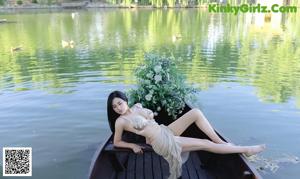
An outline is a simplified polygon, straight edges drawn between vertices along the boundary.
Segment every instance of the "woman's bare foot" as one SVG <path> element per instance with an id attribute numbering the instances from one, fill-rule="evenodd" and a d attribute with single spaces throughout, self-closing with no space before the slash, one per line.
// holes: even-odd
<path id="1" fill-rule="evenodd" d="M 260 145 L 250 146 L 249 147 L 248 151 L 244 153 L 247 157 L 251 157 L 249 156 L 254 155 L 263 151 L 264 149 L 265 151 L 266 145 L 264 144 Z"/>

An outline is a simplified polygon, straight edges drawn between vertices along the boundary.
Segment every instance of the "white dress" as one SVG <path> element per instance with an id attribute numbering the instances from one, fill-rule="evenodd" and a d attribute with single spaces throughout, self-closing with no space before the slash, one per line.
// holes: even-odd
<path id="1" fill-rule="evenodd" d="M 168 162 L 169 166 L 170 174 L 169 179 L 176 179 L 181 176 L 182 168 L 182 164 L 188 159 L 189 153 L 190 152 L 186 152 L 182 153 L 182 149 L 180 144 L 175 140 L 173 132 L 166 126 L 162 124 L 161 124 L 157 135 L 153 138 L 149 144 L 150 144 L 155 152 L 161 156 Z M 148 120 L 141 116 L 142 115 L 138 115 L 130 119 L 130 121 L 135 129 L 140 130 L 144 129 L 147 125 L 151 124 L 158 125 L 155 120 Z"/>

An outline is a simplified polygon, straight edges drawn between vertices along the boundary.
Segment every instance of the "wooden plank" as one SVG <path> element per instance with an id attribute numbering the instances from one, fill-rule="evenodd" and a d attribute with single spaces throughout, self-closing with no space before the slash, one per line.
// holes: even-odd
<path id="1" fill-rule="evenodd" d="M 151 152 L 152 156 L 153 168 L 153 173 L 154 179 L 162 179 L 162 171 L 160 163 L 160 158 L 158 157 L 161 157 L 157 155 L 157 154 L 153 152 L 152 154 Z"/>
<path id="2" fill-rule="evenodd" d="M 120 162 L 117 156 L 116 157 L 116 153 L 108 153 L 109 158 L 111 162 L 111 163 L 115 170 L 119 172 L 120 171 L 124 171 L 125 168 L 124 167 Z"/>
<path id="3" fill-rule="evenodd" d="M 124 172 L 118 172 L 117 175 L 117 179 L 126 179 L 126 171 L 122 171 Z"/>
<path id="4" fill-rule="evenodd" d="M 126 167 L 128 159 L 128 153 L 120 152 L 122 153 L 115 153 L 118 155 L 116 155 L 119 161 L 122 165 L 122 166 Z M 126 179 L 126 170 L 122 171 L 116 172 L 116 179 Z"/>
<path id="5" fill-rule="evenodd" d="M 127 179 L 135 179 L 135 170 L 136 158 L 136 154 L 134 153 L 130 153 L 128 157 L 127 170 L 126 169 Z"/>
<path id="6" fill-rule="evenodd" d="M 189 158 L 186 162 L 185 164 L 187 168 L 189 176 L 189 178 L 194 179 L 198 179 L 198 177 L 195 166 L 194 165 L 192 159 L 192 157 L 189 157 Z"/>
<path id="7" fill-rule="evenodd" d="M 152 166 L 153 164 L 152 157 L 152 153 L 148 152 L 146 153 L 144 153 L 144 171 L 145 179 L 153 179 L 153 170 Z"/>
<path id="8" fill-rule="evenodd" d="M 111 177 L 108 179 L 116 179 L 116 173 L 112 173 Z M 100 177 L 98 178 L 100 179 Z"/>
<path id="9" fill-rule="evenodd" d="M 109 139 L 111 139 L 112 135 L 108 136 L 106 136 L 105 142 L 102 142 L 95 152 L 91 161 L 90 167 L 89 171 L 88 176 L 89 179 L 96 179 L 101 172 L 102 174 L 102 171 L 106 171 L 104 173 L 108 175 L 112 172 L 112 167 L 110 167 L 111 164 L 109 160 L 108 161 L 108 156 L 103 154 L 102 151 L 105 145 L 108 143 Z M 103 169 L 105 170 L 102 170 Z"/>
<path id="10" fill-rule="evenodd" d="M 136 175 L 136 179 L 140 179 L 144 178 L 144 155 L 142 154 L 137 154 L 136 161 L 136 167 L 135 171 Z"/>
<path id="11" fill-rule="evenodd" d="M 190 178 L 188 172 L 188 170 L 186 164 L 183 164 L 182 167 L 182 173 L 181 178 L 184 179 L 189 179 Z"/>
<path id="12" fill-rule="evenodd" d="M 237 175 L 240 169 L 236 164 L 238 164 L 237 163 L 231 154 L 224 154 L 222 155 L 220 154 L 216 157 L 218 157 L 213 168 L 210 168 L 210 169 L 214 174 L 217 178 L 222 178 L 220 177 L 235 179 L 239 179 L 243 177 Z"/>
<path id="13" fill-rule="evenodd" d="M 164 158 L 160 156 L 160 162 L 162 170 L 162 175 L 164 179 L 167 179 L 170 174 L 169 170 L 169 166 L 167 162 Z"/>
<path id="14" fill-rule="evenodd" d="M 204 178 L 206 179 L 207 178 L 207 174 L 206 174 L 207 172 L 203 169 L 201 167 L 202 164 L 197 153 L 198 152 L 192 152 L 190 153 L 190 157 L 192 160 L 193 166 L 195 167 L 197 175 L 199 176 L 197 177 L 201 179 Z"/>

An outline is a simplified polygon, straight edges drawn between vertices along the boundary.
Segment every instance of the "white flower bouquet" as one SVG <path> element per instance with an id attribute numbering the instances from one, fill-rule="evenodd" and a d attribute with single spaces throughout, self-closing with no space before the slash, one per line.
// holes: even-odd
<path id="1" fill-rule="evenodd" d="M 176 119 L 177 115 L 180 114 L 185 106 L 185 102 L 194 98 L 194 95 L 196 91 L 195 88 L 189 87 L 185 82 L 185 77 L 181 74 L 176 66 L 174 58 L 161 56 L 154 54 L 145 54 L 145 63 L 139 66 L 136 70 L 135 75 L 137 79 L 137 88 L 129 90 L 128 94 L 130 100 L 130 104 L 133 104 L 139 102 L 146 108 L 153 110 L 154 114 L 157 114 L 159 111 L 164 110 L 174 119 Z"/>

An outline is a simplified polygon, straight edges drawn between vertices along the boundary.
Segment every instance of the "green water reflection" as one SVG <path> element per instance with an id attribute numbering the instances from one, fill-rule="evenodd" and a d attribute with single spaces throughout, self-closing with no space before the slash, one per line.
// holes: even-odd
<path id="1" fill-rule="evenodd" d="M 94 81 L 96 82 L 134 84 L 133 70 L 138 64 L 142 63 L 144 54 L 150 52 L 168 55 L 173 55 L 182 61 L 178 64 L 190 83 L 196 83 L 200 89 L 205 90 L 217 83 L 226 81 L 235 82 L 255 87 L 257 96 L 263 101 L 278 103 L 286 102 L 290 99 L 295 99 L 298 107 L 300 107 L 300 26 L 298 14 L 273 14 L 271 18 L 260 14 L 244 14 L 237 16 L 229 14 L 210 14 L 204 10 L 108 10 L 98 9 L 93 11 L 41 12 L 35 12 L 12 14 L 1 14 L 0 18 L 17 22 L 6 24 L 0 24 L 0 89 L 7 91 L 20 91 L 36 89 L 41 89 L 53 93 L 72 93 L 72 87 L 79 83 Z"/>

